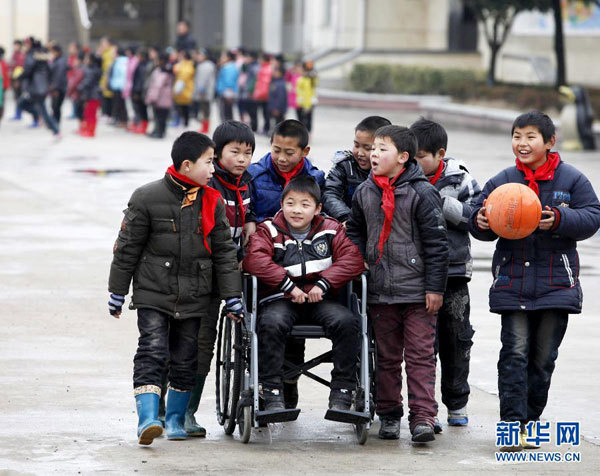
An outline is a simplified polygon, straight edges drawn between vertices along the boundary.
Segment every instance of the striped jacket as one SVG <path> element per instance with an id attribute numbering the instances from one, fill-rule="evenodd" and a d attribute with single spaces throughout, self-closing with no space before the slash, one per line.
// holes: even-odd
<path id="1" fill-rule="evenodd" d="M 239 182 L 231 174 L 221 167 L 219 163 L 214 162 L 215 172 L 209 184 L 209 185 L 220 192 L 226 206 L 226 215 L 230 225 L 231 236 L 238 249 L 238 259 L 242 260 L 242 247 L 243 223 L 257 221 L 251 206 L 251 183 L 252 177 L 248 172 L 244 172 Z M 242 220 L 242 214 L 237 193 L 235 189 L 236 186 L 246 190 L 240 190 L 240 196 L 242 200 L 244 211 L 244 220 Z"/>
<path id="2" fill-rule="evenodd" d="M 258 225 L 256 233 L 252 235 L 243 265 L 245 271 L 256 276 L 260 283 L 259 295 L 261 302 L 286 297 L 296 285 L 307 292 L 315 285 L 321 287 L 327 295 L 335 295 L 337 290 L 364 271 L 364 260 L 358 248 L 346 235 L 344 228 L 338 221 L 321 215 L 314 218 L 311 229 L 304 240 L 298 242 L 292 235 L 280 210 L 273 219 L 267 219 Z"/>
<path id="3" fill-rule="evenodd" d="M 444 169 L 441 176 L 434 186 L 439 192 L 443 202 L 443 214 L 446 221 L 449 250 L 449 261 L 448 278 L 457 277 L 472 278 L 472 265 L 471 246 L 469 234 L 469 222 L 474 205 L 480 197 L 481 190 L 477 182 L 470 174 L 462 161 L 451 158 L 444 158 Z"/>

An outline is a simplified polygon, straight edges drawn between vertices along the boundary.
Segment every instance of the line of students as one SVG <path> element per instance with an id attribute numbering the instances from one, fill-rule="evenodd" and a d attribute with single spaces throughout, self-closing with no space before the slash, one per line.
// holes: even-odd
<path id="1" fill-rule="evenodd" d="M 330 409 L 351 409 L 356 373 L 359 326 L 355 316 L 335 304 L 336 291 L 368 268 L 368 307 L 377 342 L 377 413 L 381 419 L 380 438 L 399 439 L 400 419 L 404 414 L 401 367 L 404 360 L 408 386 L 408 419 L 413 442 L 429 442 L 440 429 L 434 392 L 437 351 L 441 360 L 442 400 L 448 408 L 448 425 L 467 426 L 468 377 L 473 331 L 469 318 L 470 301 L 467 284 L 472 274 L 469 233 L 483 240 L 496 240 L 485 219 L 484 200 L 494 188 L 509 181 L 527 184 L 538 193 L 545 208 L 539 229 L 523 240 L 499 240 L 493 263 L 494 282 L 490 294 L 491 311 L 502 314 L 502 349 L 498 366 L 502 420 L 526 422 L 539 419 L 546 402 L 554 364 L 569 314 L 582 311 L 576 241 L 590 237 L 600 226 L 600 204 L 588 180 L 551 150 L 556 136 L 550 118 L 535 111 L 516 118 L 511 135 L 517 163 L 486 183 L 483 194 L 463 163 L 446 156 L 447 136 L 441 125 L 422 119 L 406 129 L 377 116 L 366 118 L 355 129 L 353 152 L 338 153 L 327 178 L 309 162 L 308 130 L 297 120 L 279 122 L 271 136 L 271 152 L 250 166 L 255 143 L 249 126 L 230 120 L 216 129 L 213 142 L 201 133 L 185 132 L 174 142 L 171 165 L 164 178 L 138 189 L 131 198 L 115 246 L 109 281 L 109 313 L 118 318 L 133 278 L 132 309 L 137 309 L 141 340 L 135 357 L 134 386 L 139 416 L 138 435 L 140 444 L 148 444 L 163 431 L 158 415 L 163 373 L 169 364 L 169 386 L 165 423 L 168 438 L 177 439 L 206 434 L 193 419 L 213 353 L 218 306 L 222 298 L 230 318 L 239 319 L 243 314 L 239 266 L 260 278 L 259 337 L 259 376 L 266 410 L 297 405 L 297 382 L 282 382 L 282 356 L 289 354 L 287 336 L 293 323 L 309 314 L 324 326 L 334 346 Z"/>

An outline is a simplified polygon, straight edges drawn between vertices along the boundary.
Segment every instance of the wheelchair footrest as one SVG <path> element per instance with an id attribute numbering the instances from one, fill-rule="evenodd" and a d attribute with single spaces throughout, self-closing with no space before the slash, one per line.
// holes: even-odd
<path id="1" fill-rule="evenodd" d="M 277 423 L 282 422 L 295 421 L 300 413 L 301 409 L 281 409 L 283 410 L 265 411 L 256 411 L 256 420 L 259 424 L 262 423 Z"/>
<path id="2" fill-rule="evenodd" d="M 329 409 L 326 413 L 324 419 L 334 421 L 345 423 L 356 424 L 364 424 L 370 421 L 370 414 L 368 413 L 361 412 L 349 410 L 335 410 Z"/>

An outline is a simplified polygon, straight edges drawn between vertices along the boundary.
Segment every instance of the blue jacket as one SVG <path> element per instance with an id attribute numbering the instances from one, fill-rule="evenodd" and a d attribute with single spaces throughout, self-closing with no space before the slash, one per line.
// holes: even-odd
<path id="1" fill-rule="evenodd" d="M 582 292 L 579 280 L 580 264 L 575 242 L 592 237 L 600 227 L 600 204 L 591 184 L 585 176 L 572 166 L 560 161 L 552 181 L 538 181 L 541 207 L 550 206 L 556 212 L 558 223 L 554 230 L 544 231 L 537 229 L 532 235 L 520 240 L 498 239 L 492 262 L 493 283 L 489 292 L 490 312 L 499 313 L 516 310 L 533 311 L 543 309 L 561 309 L 573 313 L 580 313 L 582 305 Z M 496 187 L 510 182 L 526 184 L 523 173 L 513 166 L 504 170 L 487 182 L 479 199 L 474 206 L 469 228 L 475 238 L 486 241 L 495 241 L 498 237 L 492 230 L 482 231 L 476 226 L 476 216 L 483 202 Z"/>
<path id="2" fill-rule="evenodd" d="M 281 116 L 285 116 L 288 107 L 287 102 L 287 93 L 285 81 L 282 77 L 278 79 L 274 79 L 271 81 L 269 93 L 268 107 L 269 111 L 277 110 Z"/>
<path id="3" fill-rule="evenodd" d="M 248 171 L 252 176 L 252 187 L 251 202 L 258 222 L 273 216 L 280 208 L 280 202 L 285 182 L 283 178 L 278 174 L 273 165 L 271 157 L 271 153 L 268 153 L 257 162 L 250 165 Z M 305 164 L 298 175 L 310 175 L 315 179 L 321 188 L 324 186 L 325 179 L 324 172 L 313 166 L 309 160 L 305 158 Z"/>
<path id="4" fill-rule="evenodd" d="M 223 65 L 218 74 L 216 85 L 216 91 L 219 96 L 231 98 L 237 96 L 238 92 L 238 80 L 239 72 L 234 62 L 230 62 L 224 65 Z"/>
<path id="5" fill-rule="evenodd" d="M 110 90 L 117 92 L 121 92 L 125 88 L 126 80 L 127 66 L 129 58 L 125 56 L 120 56 L 116 58 L 112 67 L 112 70 L 109 82 Z"/>

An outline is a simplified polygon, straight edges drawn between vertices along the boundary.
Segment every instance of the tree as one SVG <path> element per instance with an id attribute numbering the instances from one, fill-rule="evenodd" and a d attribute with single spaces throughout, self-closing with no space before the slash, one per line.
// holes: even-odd
<path id="1" fill-rule="evenodd" d="M 490 61 L 488 71 L 488 84 L 495 85 L 495 76 L 497 57 L 498 53 L 505 42 L 509 34 L 515 17 L 517 13 L 527 10 L 538 9 L 543 11 L 549 9 L 548 0 L 464 0 L 464 4 L 472 9 L 480 23 L 482 24 L 485 36 L 490 49 Z"/>

